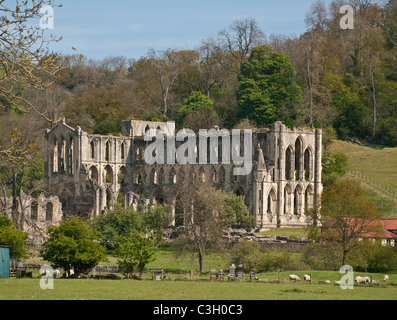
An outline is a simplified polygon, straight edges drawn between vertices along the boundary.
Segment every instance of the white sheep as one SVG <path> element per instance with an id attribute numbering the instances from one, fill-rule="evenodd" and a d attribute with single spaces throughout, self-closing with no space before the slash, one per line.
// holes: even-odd
<path id="1" fill-rule="evenodd" d="M 358 285 L 359 284 L 364 282 L 364 280 L 361 276 L 357 276 L 355 279 L 355 281 Z"/>
<path id="2" fill-rule="evenodd" d="M 389 281 L 389 276 L 387 275 L 384 276 L 384 281 L 387 282 L 385 281 Z"/>
<path id="3" fill-rule="evenodd" d="M 289 280 L 300 281 L 300 278 L 296 275 L 289 275 Z"/>
<path id="4" fill-rule="evenodd" d="M 370 283 L 371 281 L 372 280 L 368 277 L 364 277 L 362 278 L 365 284 L 366 283 Z"/>
<path id="5" fill-rule="evenodd" d="M 307 281 L 311 281 L 311 277 L 308 275 L 304 275 L 304 280 Z"/>
<path id="6" fill-rule="evenodd" d="M 330 284 L 332 283 L 328 280 L 321 280 L 320 279 L 319 284 Z"/>
<path id="7" fill-rule="evenodd" d="M 57 269 L 55 270 L 54 271 L 54 277 L 59 277 L 60 273 L 60 271 L 61 270 Z"/>
<path id="8" fill-rule="evenodd" d="M 373 280 L 372 283 L 373 285 L 380 286 L 380 281 L 378 280 Z"/>

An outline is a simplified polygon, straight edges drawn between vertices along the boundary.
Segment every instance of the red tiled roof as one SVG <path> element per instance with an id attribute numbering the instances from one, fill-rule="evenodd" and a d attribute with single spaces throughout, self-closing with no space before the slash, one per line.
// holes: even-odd
<path id="1" fill-rule="evenodd" d="M 383 222 L 386 230 L 391 231 L 397 230 L 397 219 L 384 219 Z"/>
<path id="2" fill-rule="evenodd" d="M 360 237 L 367 238 L 376 238 L 393 239 L 397 239 L 397 235 L 388 230 L 397 230 L 389 227 L 397 226 L 397 219 L 386 219 L 384 220 L 379 220 L 369 221 L 364 229 L 369 229 L 360 233 Z M 354 217 L 349 219 L 345 219 L 345 222 L 349 224 L 352 228 L 358 230 L 359 225 L 361 225 Z M 323 227 L 334 229 L 338 228 L 333 225 L 337 222 L 334 218 L 329 218 L 323 225 Z"/>

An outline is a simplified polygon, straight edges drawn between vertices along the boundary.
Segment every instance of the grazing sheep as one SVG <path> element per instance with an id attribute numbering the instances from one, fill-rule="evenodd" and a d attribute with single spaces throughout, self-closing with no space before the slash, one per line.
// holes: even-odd
<path id="1" fill-rule="evenodd" d="M 304 275 L 304 280 L 307 281 L 311 281 L 311 277 L 308 275 Z"/>
<path id="2" fill-rule="evenodd" d="M 358 276 L 355 278 L 355 282 L 358 284 L 365 282 L 365 281 L 361 276 Z"/>
<path id="3" fill-rule="evenodd" d="M 372 284 L 378 286 L 380 285 L 380 281 L 378 280 L 374 280 L 373 279 Z"/>
<path id="4" fill-rule="evenodd" d="M 387 275 L 384 276 L 384 281 L 387 282 L 385 281 L 389 281 L 389 276 Z"/>
<path id="5" fill-rule="evenodd" d="M 366 284 L 367 282 L 368 284 L 371 283 L 371 279 L 369 277 L 365 277 L 363 278 Z"/>
<path id="6" fill-rule="evenodd" d="M 332 283 L 328 280 L 321 280 L 320 279 L 319 284 L 329 284 Z"/>
<path id="7" fill-rule="evenodd" d="M 289 275 L 289 280 L 300 281 L 300 278 L 298 276 L 294 275 Z"/>
<path id="8" fill-rule="evenodd" d="M 54 271 L 54 277 L 59 277 L 60 273 L 60 271 L 61 270 L 57 269 L 55 270 Z"/>

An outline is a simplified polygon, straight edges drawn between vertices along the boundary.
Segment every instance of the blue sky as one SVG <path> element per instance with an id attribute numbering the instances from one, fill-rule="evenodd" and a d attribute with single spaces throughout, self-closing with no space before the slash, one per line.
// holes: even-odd
<path id="1" fill-rule="evenodd" d="M 53 35 L 63 37 L 62 41 L 52 46 L 53 50 L 61 52 L 62 54 L 81 53 L 92 59 L 101 59 L 112 56 L 121 56 L 138 59 L 143 56 L 152 48 L 160 50 L 168 48 L 183 49 L 195 49 L 201 40 L 217 34 L 221 29 L 225 29 L 237 19 L 248 18 L 255 18 L 262 30 L 268 35 L 273 33 L 280 34 L 302 34 L 306 29 L 304 18 L 314 0 L 199 0 L 148 0 L 144 1 L 112 0 L 58 0 L 57 4 L 63 4 L 60 8 L 54 7 L 54 25 L 55 29 L 50 31 Z M 77 48 L 75 52 L 71 47 Z"/>

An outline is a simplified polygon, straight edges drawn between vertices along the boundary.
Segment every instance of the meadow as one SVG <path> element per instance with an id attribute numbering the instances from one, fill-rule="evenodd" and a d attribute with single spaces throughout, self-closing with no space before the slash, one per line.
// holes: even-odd
<path id="1" fill-rule="evenodd" d="M 397 275 L 391 275 L 388 284 L 382 281 L 380 286 L 365 285 L 355 286 L 353 290 L 342 290 L 334 281 L 340 278 L 339 272 L 312 272 L 313 278 L 313 283 L 305 282 L 291 282 L 287 280 L 289 273 L 280 273 L 281 283 L 273 282 L 278 278 L 278 274 L 263 274 L 260 281 L 211 281 L 207 279 L 155 281 L 151 280 L 105 280 L 83 279 L 54 279 L 54 289 L 43 290 L 40 286 L 40 278 L 6 279 L 0 279 L 0 300 L 397 300 Z M 317 279 L 329 279 L 332 284 L 319 284 Z M 372 278 L 382 280 L 384 276 L 374 274 Z M 303 277 L 304 272 L 295 272 L 299 276 Z"/>
<path id="2" fill-rule="evenodd" d="M 40 276 L 36 270 L 32 278 L 12 279 L 0 279 L 0 300 L 397 300 L 397 274 L 389 274 L 390 282 L 383 282 L 384 274 L 373 274 L 355 273 L 354 276 L 369 276 L 376 280 L 381 280 L 381 286 L 363 285 L 355 286 L 353 290 L 343 290 L 334 282 L 340 280 L 341 275 L 336 271 L 290 271 L 255 274 L 260 279 L 256 281 L 243 280 L 239 281 L 222 281 L 210 281 L 210 272 L 199 273 L 197 260 L 187 257 L 176 259 L 172 249 L 172 244 L 168 243 L 160 246 L 156 253 L 156 260 L 150 263 L 147 267 L 148 272 L 143 274 L 144 280 L 129 280 L 125 279 L 115 280 L 80 279 L 54 279 L 54 290 L 44 290 L 40 288 Z M 222 256 L 212 253 L 205 257 L 206 270 L 219 269 L 228 270 L 229 261 L 227 255 Z M 164 269 L 171 280 L 153 281 L 151 270 L 157 270 Z M 296 283 L 288 280 L 291 273 L 298 275 L 302 281 Z M 113 257 L 109 256 L 107 261 L 100 264 L 116 265 L 116 261 Z M 303 281 L 304 274 L 312 275 L 312 283 Z M 46 263 L 35 258 L 29 261 L 30 263 Z M 329 280 L 332 284 L 319 284 L 319 280 Z M 189 273 L 193 270 L 192 279 Z"/>

